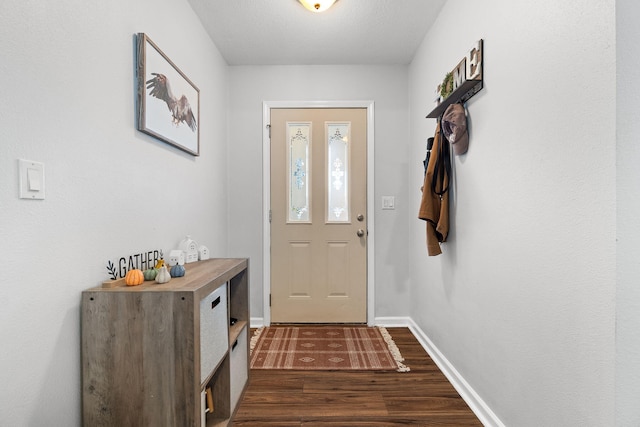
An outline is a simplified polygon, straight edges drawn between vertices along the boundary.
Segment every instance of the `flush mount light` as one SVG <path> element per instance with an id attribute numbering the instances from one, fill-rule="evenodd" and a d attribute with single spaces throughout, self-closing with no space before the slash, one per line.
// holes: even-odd
<path id="1" fill-rule="evenodd" d="M 298 0 L 304 7 L 313 12 L 322 12 L 330 8 L 337 0 Z"/>

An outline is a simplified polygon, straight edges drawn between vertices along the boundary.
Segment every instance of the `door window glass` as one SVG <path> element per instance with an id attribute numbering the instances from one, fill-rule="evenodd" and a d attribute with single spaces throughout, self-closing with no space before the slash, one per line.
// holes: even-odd
<path id="1" fill-rule="evenodd" d="M 288 218 L 287 222 L 311 222 L 309 185 L 311 181 L 310 167 L 311 123 L 287 123 L 287 139 L 288 143 L 287 160 L 288 169 L 287 173 L 288 177 Z"/>
<path id="2" fill-rule="evenodd" d="M 327 167 L 327 222 L 349 222 L 350 218 L 349 199 L 349 156 L 350 148 L 349 144 L 350 132 L 350 123 L 327 123 L 327 158 L 328 162 Z"/>

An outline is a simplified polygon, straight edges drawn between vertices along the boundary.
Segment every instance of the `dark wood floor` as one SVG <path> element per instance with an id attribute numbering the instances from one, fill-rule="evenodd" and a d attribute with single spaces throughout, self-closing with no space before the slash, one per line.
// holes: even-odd
<path id="1" fill-rule="evenodd" d="M 233 425 L 254 427 L 323 426 L 345 427 L 350 426 L 483 426 L 427 354 L 408 328 L 387 328 L 412 371 L 406 373 L 388 372 L 251 370 L 249 386 L 238 409 Z"/>

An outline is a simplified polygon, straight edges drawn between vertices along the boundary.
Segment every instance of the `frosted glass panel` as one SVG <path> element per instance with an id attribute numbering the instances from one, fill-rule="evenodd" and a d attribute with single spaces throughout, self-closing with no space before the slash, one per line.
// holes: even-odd
<path id="1" fill-rule="evenodd" d="M 288 200 L 288 222 L 308 222 L 311 220 L 310 215 L 310 196 L 309 192 L 310 180 L 310 169 L 309 156 L 311 123 L 287 123 L 287 130 L 288 152 L 288 185 L 289 189 Z"/>
<path id="2" fill-rule="evenodd" d="M 327 213 L 327 222 L 348 222 L 350 217 L 349 208 L 349 148 L 350 126 L 349 122 L 339 124 L 327 124 L 328 163 L 327 172 L 328 170 Z"/>

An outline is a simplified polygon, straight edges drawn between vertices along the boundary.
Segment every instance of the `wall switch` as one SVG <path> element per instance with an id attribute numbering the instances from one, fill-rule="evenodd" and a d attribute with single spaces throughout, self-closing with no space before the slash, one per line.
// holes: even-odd
<path id="1" fill-rule="evenodd" d="M 19 159 L 19 183 L 20 199 L 45 199 L 44 164 L 37 162 L 27 160 Z"/>
<path id="2" fill-rule="evenodd" d="M 382 209 L 385 210 L 394 210 L 395 208 L 395 197 L 393 196 L 382 196 Z"/>

